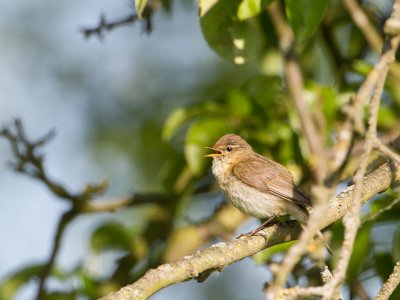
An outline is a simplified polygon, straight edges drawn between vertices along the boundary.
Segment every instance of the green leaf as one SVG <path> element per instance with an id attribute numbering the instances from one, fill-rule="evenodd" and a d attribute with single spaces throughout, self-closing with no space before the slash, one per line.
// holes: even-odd
<path id="1" fill-rule="evenodd" d="M 119 223 L 115 222 L 109 222 L 102 225 L 96 229 L 92 235 L 91 240 L 91 247 L 94 251 L 98 252 L 102 252 L 102 251 L 119 249 L 120 250 L 130 250 L 131 246 L 132 236 L 128 230 L 124 226 Z"/>
<path id="2" fill-rule="evenodd" d="M 290 241 L 285 243 L 284 243 L 273 246 L 266 249 L 257 253 L 253 256 L 254 259 L 257 264 L 261 264 L 265 263 L 272 258 L 272 256 L 278 253 L 287 252 L 290 247 L 294 245 L 297 241 Z"/>
<path id="3" fill-rule="evenodd" d="M 208 101 L 204 101 L 187 108 L 177 108 L 174 112 L 170 114 L 166 121 L 163 129 L 162 136 L 164 140 L 170 140 L 171 138 L 176 132 L 179 128 L 183 126 L 184 123 L 190 120 L 199 115 L 203 115 L 213 113 L 217 113 L 222 111 L 220 106 L 214 102 Z"/>
<path id="4" fill-rule="evenodd" d="M 141 19 L 142 19 L 143 15 L 142 14 L 144 10 L 144 8 L 145 8 L 148 1 L 149 0 L 135 0 L 135 7 L 137 14 L 138 18 Z"/>
<path id="5" fill-rule="evenodd" d="M 380 106 L 378 113 L 378 126 L 381 128 L 385 128 L 391 130 L 389 129 L 396 128 L 398 125 L 399 119 L 398 114 L 393 108 L 383 104 L 383 105 Z"/>
<path id="6" fill-rule="evenodd" d="M 199 3 L 199 11 L 200 17 L 202 17 L 219 1 L 217 0 L 200 0 Z"/>
<path id="7" fill-rule="evenodd" d="M 211 152 L 204 147 L 212 146 L 219 137 L 226 133 L 230 132 L 228 124 L 221 118 L 212 117 L 196 120 L 190 127 L 187 133 L 185 145 L 185 156 L 191 171 L 194 175 L 201 175 L 210 159 L 203 156 Z"/>
<path id="8" fill-rule="evenodd" d="M 377 253 L 373 258 L 373 260 L 375 264 L 375 268 L 377 272 L 377 273 L 382 280 L 382 281 L 386 281 L 393 269 L 394 262 L 392 256 L 388 253 Z"/>
<path id="9" fill-rule="evenodd" d="M 357 235 L 347 271 L 346 281 L 350 283 L 354 281 L 358 276 L 362 269 L 364 264 L 369 257 L 368 255 L 371 248 L 370 234 L 372 225 L 368 224 L 360 228 Z"/>
<path id="10" fill-rule="evenodd" d="M 182 108 L 178 108 L 168 117 L 166 121 L 163 129 L 162 136 L 164 140 L 170 140 L 176 131 L 185 121 L 191 117 L 191 115 L 188 110 L 189 109 Z"/>
<path id="11" fill-rule="evenodd" d="M 200 19 L 201 28 L 204 36 L 210 48 L 223 58 L 233 62 L 236 64 L 243 64 L 255 59 L 259 50 L 261 38 L 259 32 L 259 28 L 253 20 L 240 21 L 237 17 L 236 14 L 238 7 L 238 1 L 230 0 L 220 0 L 210 8 Z"/>
<path id="12" fill-rule="evenodd" d="M 45 296 L 45 300 L 73 300 L 77 299 L 76 291 L 75 293 L 74 291 L 70 292 L 62 291 L 64 292 L 56 292 L 58 291 L 49 293 Z"/>
<path id="13" fill-rule="evenodd" d="M 286 13 L 289 21 L 292 27 L 296 37 L 301 42 L 309 38 L 313 35 L 320 23 L 330 3 L 330 0 L 286 0 L 285 3 Z"/>
<path id="14" fill-rule="evenodd" d="M 237 16 L 240 20 L 244 20 L 252 17 L 258 14 L 267 6 L 272 2 L 275 0 L 242 0 L 240 4 L 237 12 Z"/>
<path id="15" fill-rule="evenodd" d="M 252 109 L 252 105 L 250 100 L 247 94 L 241 90 L 237 89 L 233 89 L 228 92 L 227 97 L 227 112 L 229 116 L 236 117 L 245 117 L 251 114 Z"/>
<path id="16" fill-rule="evenodd" d="M 29 282 L 32 278 L 40 276 L 44 266 L 43 264 L 35 264 L 21 269 L 16 272 L 9 277 L 1 283 L 0 288 L 0 299 L 13 299 L 15 295 L 23 286 Z"/>

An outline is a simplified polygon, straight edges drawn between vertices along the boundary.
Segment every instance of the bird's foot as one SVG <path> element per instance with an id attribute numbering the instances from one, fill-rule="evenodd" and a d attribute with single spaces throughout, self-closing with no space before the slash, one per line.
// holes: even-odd
<path id="1" fill-rule="evenodd" d="M 238 239 L 244 236 L 248 236 L 246 237 L 253 236 L 260 236 L 265 237 L 265 235 L 261 233 L 260 232 L 260 231 L 277 223 L 278 222 L 268 220 L 268 222 L 265 222 L 255 229 L 250 231 L 251 232 L 244 233 L 239 235 L 236 239 Z"/>

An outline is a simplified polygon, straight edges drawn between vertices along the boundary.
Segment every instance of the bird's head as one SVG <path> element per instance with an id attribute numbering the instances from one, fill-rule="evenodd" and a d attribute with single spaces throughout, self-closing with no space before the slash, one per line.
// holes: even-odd
<path id="1" fill-rule="evenodd" d="M 214 159 L 214 161 L 222 162 L 228 164 L 234 164 L 246 160 L 253 151 L 251 146 L 243 139 L 239 136 L 234 134 L 226 134 L 217 140 L 213 147 L 207 147 L 215 152 L 205 156 L 210 157 Z"/>

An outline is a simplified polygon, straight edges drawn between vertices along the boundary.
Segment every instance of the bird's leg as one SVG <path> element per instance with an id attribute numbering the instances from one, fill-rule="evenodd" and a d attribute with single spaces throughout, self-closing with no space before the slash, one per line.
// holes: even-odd
<path id="1" fill-rule="evenodd" d="M 271 225 L 271 223 L 278 215 L 275 214 L 271 216 L 259 226 L 255 229 L 250 231 L 250 232 L 242 234 L 241 234 L 236 238 L 238 239 L 243 236 L 253 236 L 258 234 L 259 232 L 260 231 L 267 227 L 269 226 L 267 225 Z"/>

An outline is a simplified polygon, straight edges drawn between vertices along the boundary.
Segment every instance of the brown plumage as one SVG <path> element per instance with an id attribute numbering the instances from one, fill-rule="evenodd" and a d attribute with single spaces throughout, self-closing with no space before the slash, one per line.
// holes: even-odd
<path id="1" fill-rule="evenodd" d="M 310 198 L 298 187 L 295 184 L 291 173 L 282 165 L 254 152 L 251 146 L 243 139 L 239 135 L 228 134 L 221 137 L 214 145 L 211 149 L 216 152 L 206 156 L 213 157 L 212 170 L 220 185 L 230 202 L 242 212 L 249 215 L 268 220 L 258 228 L 249 233 L 254 234 L 265 227 L 266 223 L 270 221 L 277 216 L 281 215 L 290 214 L 299 221 L 302 226 L 307 225 L 309 214 L 308 210 L 312 205 Z"/>

